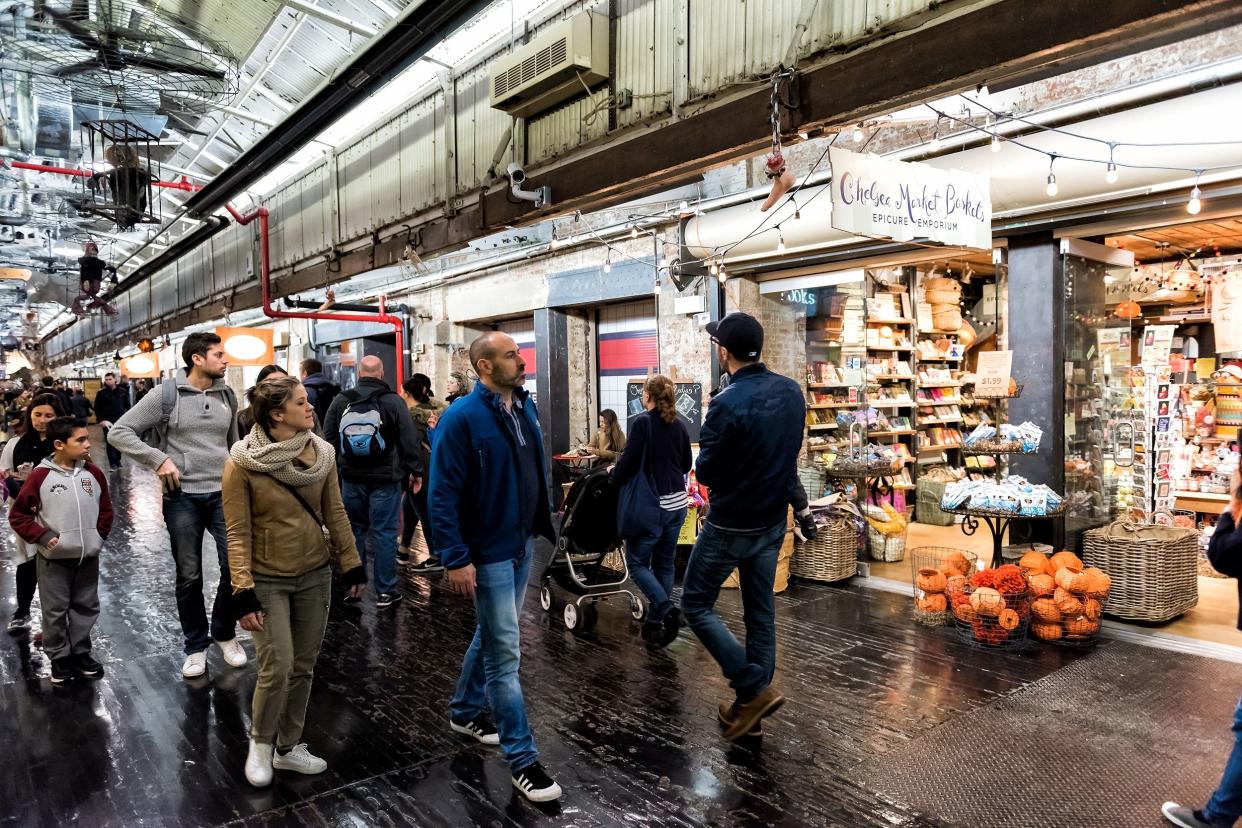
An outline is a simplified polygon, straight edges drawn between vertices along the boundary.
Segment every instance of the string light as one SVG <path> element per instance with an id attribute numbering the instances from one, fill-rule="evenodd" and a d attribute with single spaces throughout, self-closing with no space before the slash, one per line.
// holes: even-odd
<path id="1" fill-rule="evenodd" d="M 1109 143 L 1109 159 L 1105 179 L 1108 184 L 1115 184 L 1118 180 L 1119 176 L 1116 164 L 1114 159 L 1115 143 Z"/>
<path id="2" fill-rule="evenodd" d="M 1201 192 L 1199 186 L 1199 181 L 1202 171 L 1196 171 L 1195 184 L 1191 192 L 1190 197 L 1186 209 L 1190 215 L 1198 215 L 1201 211 L 1202 207 L 1201 198 Z"/>
<path id="3" fill-rule="evenodd" d="M 549 245 L 550 250 L 557 250 L 560 242 L 557 236 L 555 228 L 554 227 L 551 239 Z"/>
<path id="4" fill-rule="evenodd" d="M 933 134 L 930 144 L 931 151 L 938 152 L 942 149 L 942 144 L 940 136 L 940 129 L 942 118 L 938 116 L 934 127 Z"/>
<path id="5" fill-rule="evenodd" d="M 986 98 L 990 96 L 990 92 L 986 82 L 982 82 L 976 87 L 976 91 L 977 95 L 983 98 Z"/>
<path id="6" fill-rule="evenodd" d="M 611 247 L 609 247 L 607 256 L 603 268 L 604 273 L 610 273 L 612 269 L 611 262 L 611 254 L 612 252 Z"/>
<path id="7" fill-rule="evenodd" d="M 632 226 L 630 232 L 630 239 L 637 239 L 638 235 L 638 230 L 637 226 Z"/>
<path id="8" fill-rule="evenodd" d="M 689 206 L 687 201 L 682 200 L 679 205 L 679 211 L 684 214 L 689 212 Z"/>
<path id="9" fill-rule="evenodd" d="M 779 241 L 778 239 L 777 252 L 779 254 L 784 254 L 786 250 L 786 246 L 785 241 L 781 232 L 779 226 L 777 228 Z"/>
<path id="10" fill-rule="evenodd" d="M 866 137 L 861 124 L 855 126 L 853 130 L 852 136 L 854 143 L 862 143 Z"/>
<path id="11" fill-rule="evenodd" d="M 1001 148 L 1001 140 L 998 134 L 993 134 L 991 141 L 991 150 L 994 154 L 1000 152 Z"/>
<path id="12" fill-rule="evenodd" d="M 1050 154 L 1049 172 L 1047 180 L 1046 192 L 1048 196 L 1055 197 L 1059 191 L 1055 175 L 1053 172 L 1053 165 L 1057 157 L 1056 153 Z"/>
<path id="13" fill-rule="evenodd" d="M 710 275 L 714 276 L 718 275 L 720 269 L 718 265 L 714 259 L 710 265 L 709 269 Z"/>
<path id="14" fill-rule="evenodd" d="M 725 284 L 728 277 L 723 263 L 721 263 L 717 273 L 718 280 L 721 285 Z"/>

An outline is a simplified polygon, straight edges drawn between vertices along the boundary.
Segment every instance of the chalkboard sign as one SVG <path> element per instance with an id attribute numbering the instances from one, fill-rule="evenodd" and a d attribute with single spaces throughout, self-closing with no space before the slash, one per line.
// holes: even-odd
<path id="1" fill-rule="evenodd" d="M 691 443 L 698 443 L 703 414 L 702 399 L 703 395 L 702 384 L 698 382 L 675 382 L 675 398 L 677 411 L 689 434 Z M 642 393 L 646 378 L 630 380 L 627 384 L 627 425 L 645 410 L 642 401 Z"/>

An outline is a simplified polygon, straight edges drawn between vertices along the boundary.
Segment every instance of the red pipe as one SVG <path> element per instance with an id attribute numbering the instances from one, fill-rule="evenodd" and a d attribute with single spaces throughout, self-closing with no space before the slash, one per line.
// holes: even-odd
<path id="1" fill-rule="evenodd" d="M 287 318 L 357 322 L 376 322 L 393 325 L 396 349 L 396 388 L 400 389 L 405 380 L 404 369 L 405 356 L 404 341 L 404 323 L 401 319 L 386 312 L 385 297 L 380 297 L 378 314 L 333 313 L 320 311 L 306 312 L 294 312 L 278 310 L 272 307 L 270 293 L 269 214 L 268 208 L 260 207 L 245 217 L 231 205 L 225 204 L 226 209 L 240 225 L 249 225 L 256 217 L 259 221 L 260 249 L 260 279 L 263 313 L 270 318 Z"/>
<path id="2" fill-rule="evenodd" d="M 53 166 L 17 161 L 8 162 L 10 167 L 44 173 L 58 174 L 86 178 L 93 177 L 94 173 L 86 170 Z M 201 190 L 203 186 L 190 183 L 184 175 L 180 181 L 170 181 L 154 180 L 150 182 L 152 186 L 163 188 L 194 192 Z"/>

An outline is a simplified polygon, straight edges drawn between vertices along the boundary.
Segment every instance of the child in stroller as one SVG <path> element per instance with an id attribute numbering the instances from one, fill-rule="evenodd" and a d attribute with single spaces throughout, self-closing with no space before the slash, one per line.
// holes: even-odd
<path id="1" fill-rule="evenodd" d="M 540 603 L 545 612 L 552 612 L 557 599 L 552 589 L 553 582 L 574 598 L 566 598 L 562 612 L 564 623 L 569 630 L 591 629 L 599 618 L 595 603 L 602 598 L 624 595 L 629 597 L 632 618 L 641 620 L 645 612 L 644 604 L 635 592 L 627 588 L 629 573 L 624 554 L 609 555 L 621 549 L 621 540 L 617 534 L 617 489 L 609 480 L 607 469 L 601 468 L 573 482 L 565 501 L 564 515 L 552 558 L 544 574 L 540 594 Z"/>

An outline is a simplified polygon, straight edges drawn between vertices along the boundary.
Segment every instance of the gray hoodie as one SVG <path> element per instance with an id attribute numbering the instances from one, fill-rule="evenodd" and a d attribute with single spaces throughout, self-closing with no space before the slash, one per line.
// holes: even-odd
<path id="1" fill-rule="evenodd" d="M 49 559 L 78 559 L 97 556 L 112 525 L 113 513 L 104 475 L 98 467 L 87 461 L 79 461 L 72 470 L 64 469 L 49 456 L 32 471 L 10 510 L 10 523 L 15 532 L 28 543 L 38 545 L 40 554 Z M 48 550 L 47 545 L 54 538 L 60 538 L 57 547 Z"/>
<path id="2" fill-rule="evenodd" d="M 167 444 L 164 450 L 149 445 L 139 436 L 161 425 L 163 392 L 159 385 L 116 421 L 108 434 L 107 440 L 113 447 L 154 471 L 167 459 L 171 459 L 180 472 L 182 492 L 202 494 L 221 491 L 223 470 L 231 446 L 238 438 L 235 413 L 230 404 L 231 395 L 225 382 L 219 379 L 205 392 L 188 383 L 184 371 L 179 371 L 176 377 L 177 403 L 170 415 L 167 427 Z"/>

